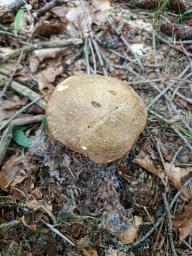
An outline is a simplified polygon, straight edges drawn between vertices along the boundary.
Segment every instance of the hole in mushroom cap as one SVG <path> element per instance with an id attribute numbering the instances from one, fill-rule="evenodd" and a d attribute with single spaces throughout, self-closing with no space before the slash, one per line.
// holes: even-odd
<path id="1" fill-rule="evenodd" d="M 93 107 L 98 108 L 102 107 L 100 106 L 102 105 L 97 102 L 93 101 L 91 103 Z"/>
<path id="2" fill-rule="evenodd" d="M 116 96 L 118 93 L 117 92 L 113 90 L 109 90 L 108 92 L 112 94 L 114 96 Z"/>

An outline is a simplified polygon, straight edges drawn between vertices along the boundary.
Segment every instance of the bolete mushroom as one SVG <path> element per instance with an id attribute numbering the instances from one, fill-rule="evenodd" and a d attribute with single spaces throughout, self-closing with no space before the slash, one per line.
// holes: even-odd
<path id="1" fill-rule="evenodd" d="M 87 156 L 96 163 L 108 163 L 117 159 L 121 158 L 124 154 L 130 150 L 138 136 L 143 132 L 146 123 L 147 113 L 144 104 L 142 100 L 133 89 L 118 79 L 96 75 L 81 75 L 79 76 L 73 76 L 68 78 L 56 86 L 56 88 L 50 98 L 47 105 L 46 110 L 48 121 L 48 132 L 56 139 L 74 151 L 81 153 Z"/>

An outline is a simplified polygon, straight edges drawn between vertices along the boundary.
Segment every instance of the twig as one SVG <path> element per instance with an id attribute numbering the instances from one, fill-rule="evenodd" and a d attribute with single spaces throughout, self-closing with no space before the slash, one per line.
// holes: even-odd
<path id="1" fill-rule="evenodd" d="M 183 188 L 187 187 L 192 181 L 192 177 L 190 178 L 182 185 L 180 189 L 176 194 L 170 204 L 170 209 L 172 209 L 177 200 L 181 194 L 183 190 Z"/>
<path id="2" fill-rule="evenodd" d="M 93 39 L 91 39 L 97 55 L 99 62 L 103 70 L 104 75 L 107 76 L 107 72 L 104 66 L 104 63 L 102 57 L 100 53 L 100 49 L 98 44 L 96 40 L 92 38 Z"/>
<path id="3" fill-rule="evenodd" d="M 15 119 L 15 117 L 16 117 L 21 113 L 26 110 L 31 106 L 37 102 L 41 99 L 42 99 L 43 96 L 39 97 L 41 98 L 36 99 L 25 106 L 23 107 L 18 111 L 11 117 L 2 125 L 0 127 L 0 131 L 6 127 L 11 121 Z"/>
<path id="4" fill-rule="evenodd" d="M 45 226 L 46 226 L 53 232 L 59 236 L 73 246 L 75 246 L 75 245 L 70 239 L 65 236 L 57 229 L 52 225 L 48 223 L 43 220 L 40 221 L 43 222 Z"/>
<path id="5" fill-rule="evenodd" d="M 153 52 L 153 56 L 155 64 L 157 67 L 156 69 L 158 74 L 159 78 L 163 78 L 162 77 L 160 70 L 158 66 L 157 56 L 156 47 L 156 35 L 154 29 L 152 32 L 152 38 Z"/>
<path id="6" fill-rule="evenodd" d="M 6 82 L 1 93 L 0 94 L 0 99 L 2 99 L 2 98 L 6 92 L 8 88 L 12 82 L 14 76 L 18 68 L 18 66 L 20 62 L 23 55 L 23 51 L 21 52 L 16 64 L 15 63 L 15 67 L 9 78 Z"/>
<path id="7" fill-rule="evenodd" d="M 12 228 L 18 225 L 19 223 L 20 225 L 20 221 L 16 220 L 15 220 L 5 223 L 0 224 L 0 230 L 5 229 Z"/>
<path id="8" fill-rule="evenodd" d="M 8 126 L 4 132 L 1 138 L 0 143 L 0 166 L 2 162 L 6 153 L 8 147 L 11 141 L 12 137 L 12 126 Z"/>
<path id="9" fill-rule="evenodd" d="M 162 215 L 158 220 L 153 226 L 143 237 L 139 239 L 135 242 L 128 246 L 124 246 L 124 251 L 126 251 L 126 252 L 131 250 L 139 246 L 154 233 L 160 225 L 163 220 L 165 216 L 166 215 Z"/>
<path id="10" fill-rule="evenodd" d="M 171 83 L 169 86 L 168 86 L 162 91 L 160 91 L 162 92 L 158 94 L 148 106 L 148 108 L 151 108 L 164 94 L 165 96 L 165 94 L 170 88 L 176 84 L 176 82 Z M 183 71 L 179 74 L 178 79 L 182 78 L 183 75 L 189 70 L 190 66 L 189 64 Z"/>
<path id="11" fill-rule="evenodd" d="M 88 47 L 88 40 L 86 37 L 84 45 L 84 52 L 86 64 L 87 74 L 90 74 L 91 73 L 90 70 L 89 58 Z"/>
<path id="12" fill-rule="evenodd" d="M 187 145 L 190 150 L 192 151 L 192 146 L 185 137 L 184 135 L 183 137 L 183 135 L 179 130 L 174 127 L 174 125 L 171 126 L 171 127 L 179 136 Z"/>
<path id="13" fill-rule="evenodd" d="M 170 167 L 171 170 L 173 166 L 177 157 L 183 148 L 184 147 L 179 147 L 172 159 Z"/>
<path id="14" fill-rule="evenodd" d="M 171 255 L 173 256 L 177 256 L 176 250 L 174 245 L 172 231 L 173 228 L 171 216 L 170 207 L 168 204 L 165 192 L 162 196 L 163 196 L 163 200 L 166 214 L 167 219 L 167 223 L 168 237 L 171 248 Z"/>
<path id="15" fill-rule="evenodd" d="M 132 49 L 130 45 L 127 41 L 123 35 L 122 37 L 122 33 L 117 29 L 115 27 L 111 21 L 109 17 L 107 19 L 112 28 L 122 41 L 126 46 L 129 51 L 130 51 L 137 61 L 139 66 L 140 66 L 141 70 L 144 70 L 144 67 L 139 57 Z"/>
<path id="16" fill-rule="evenodd" d="M 64 0 L 52 0 L 52 1 L 46 4 L 41 8 L 39 8 L 34 14 L 33 12 L 33 17 L 35 18 L 39 17 L 43 15 L 48 11 L 56 6 L 60 5 L 69 1 Z"/>
<path id="17" fill-rule="evenodd" d="M 42 96 L 40 95 L 29 88 L 28 87 L 21 84 L 15 81 L 12 81 L 10 85 L 10 88 L 17 92 L 18 93 L 22 95 L 26 96 L 32 101 L 33 101 L 40 98 Z M 0 74 L 0 88 L 9 78 L 7 76 Z M 44 105 L 46 105 L 44 100 L 39 100 L 36 104 L 43 108 L 46 106 Z"/>
<path id="18" fill-rule="evenodd" d="M 22 51 L 25 53 L 29 53 L 35 50 L 39 50 L 44 48 L 48 48 L 65 47 L 71 45 L 78 45 L 82 44 L 82 40 L 78 39 L 62 39 L 64 40 L 50 41 L 46 42 L 42 42 L 40 43 L 27 46 L 25 46 L 22 48 L 17 49 L 10 53 L 4 54 L 0 54 L 0 60 L 4 61 L 8 61 L 8 60 L 18 56 Z"/>
<path id="19" fill-rule="evenodd" d="M 93 47 L 91 38 L 89 36 L 88 40 L 91 51 L 93 62 L 94 74 L 97 74 L 97 70 L 96 57 L 95 56 Z"/>

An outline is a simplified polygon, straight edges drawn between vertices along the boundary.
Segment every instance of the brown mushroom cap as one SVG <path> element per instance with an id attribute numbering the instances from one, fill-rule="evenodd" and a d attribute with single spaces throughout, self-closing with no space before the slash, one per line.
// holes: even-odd
<path id="1" fill-rule="evenodd" d="M 143 102 L 133 89 L 128 86 L 118 79 L 96 75 L 82 75 L 70 77 L 59 84 L 57 86 L 50 98 L 47 105 L 46 110 L 48 121 L 48 131 L 53 137 L 71 149 L 87 156 L 96 163 L 108 163 L 117 159 L 121 158 L 124 154 L 130 150 L 137 137 L 143 132 L 146 123 L 147 113 Z"/>

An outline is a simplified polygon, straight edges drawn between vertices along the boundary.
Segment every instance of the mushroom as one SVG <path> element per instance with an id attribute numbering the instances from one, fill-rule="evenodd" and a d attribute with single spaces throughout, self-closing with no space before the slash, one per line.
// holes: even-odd
<path id="1" fill-rule="evenodd" d="M 68 78 L 56 86 L 56 88 L 52 94 L 47 104 L 46 111 L 48 122 L 48 132 L 56 139 L 74 151 L 81 153 L 88 157 L 94 162 L 103 164 L 108 163 L 120 158 L 131 149 L 135 141 L 143 131 L 146 124 L 147 114 L 144 104 L 142 100 L 133 89 L 118 79 L 96 75 L 82 75 L 78 76 L 73 76 Z"/>

